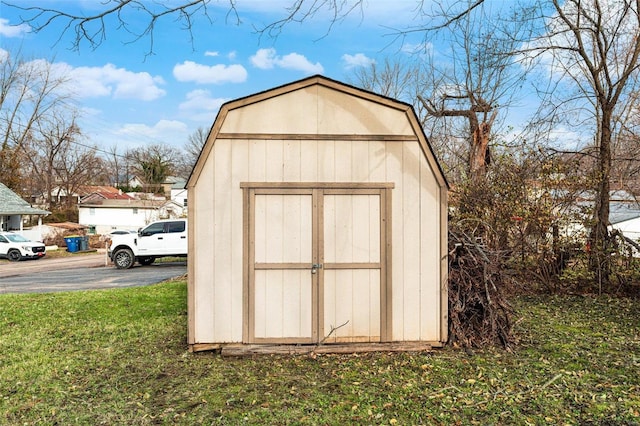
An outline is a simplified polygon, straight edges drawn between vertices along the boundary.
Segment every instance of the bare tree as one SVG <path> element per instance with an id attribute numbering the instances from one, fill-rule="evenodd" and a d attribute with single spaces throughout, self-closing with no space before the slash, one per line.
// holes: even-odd
<path id="1" fill-rule="evenodd" d="M 31 61 L 24 60 L 19 52 L 15 53 L 0 50 L 0 180 L 8 186 L 20 192 L 25 189 L 20 187 L 21 177 L 21 170 L 20 165 L 25 159 L 21 157 L 24 144 L 38 132 L 37 127 L 43 125 L 62 110 L 66 108 L 70 98 L 70 94 L 66 89 L 66 79 L 61 76 L 55 75 L 49 62 L 41 60 Z"/>
<path id="2" fill-rule="evenodd" d="M 207 140 L 208 135 L 208 131 L 203 127 L 198 127 L 193 133 L 189 135 L 188 139 L 185 145 L 185 149 L 187 153 L 184 170 L 187 175 L 190 174 L 191 170 L 194 166 Z"/>
<path id="3" fill-rule="evenodd" d="M 640 2 L 636 0 L 565 0 L 551 0 L 555 13 L 547 22 L 547 34 L 534 41 L 534 48 L 546 52 L 550 57 L 548 69 L 556 83 L 554 90 L 546 93 L 545 104 L 554 106 L 554 116 L 581 122 L 582 131 L 588 129 L 592 134 L 596 164 L 596 193 L 590 237 L 593 270 L 602 285 L 608 286 L 611 265 L 610 250 L 610 240 L 608 231 L 612 169 L 612 143 L 620 129 L 616 127 L 616 115 L 633 99 L 632 94 L 638 89 L 637 83 L 640 53 Z"/>
<path id="4" fill-rule="evenodd" d="M 176 169 L 176 165 L 180 163 L 181 155 L 176 149 L 164 144 L 156 144 L 127 151 L 127 157 L 130 159 L 132 168 L 144 182 L 148 191 L 161 192 L 161 185 L 166 179 L 174 173 Z"/>
<path id="5" fill-rule="evenodd" d="M 527 26 L 499 16 L 494 12 L 490 12 L 477 2 L 468 5 L 469 11 L 461 16 L 450 16 L 445 30 L 450 43 L 449 64 L 444 66 L 432 59 L 425 66 L 426 90 L 416 96 L 428 114 L 433 117 L 466 120 L 466 132 L 469 142 L 467 166 L 470 179 L 476 180 L 484 176 L 490 161 L 490 145 L 495 124 L 500 112 L 506 113 L 513 102 L 520 95 L 519 90 L 526 75 L 526 69 L 517 63 L 512 54 L 519 45 L 524 33 L 528 33 Z M 447 10 L 440 10 L 446 16 Z"/>
<path id="6" fill-rule="evenodd" d="M 105 179 L 103 162 L 96 154 L 97 149 L 84 143 L 81 132 L 76 123 L 77 117 L 75 111 L 58 111 L 57 115 L 39 120 L 34 124 L 31 132 L 20 147 L 23 160 L 21 166 L 25 176 L 21 186 L 29 188 L 31 194 L 43 194 L 46 207 L 54 213 L 54 218 L 61 220 L 77 220 L 77 209 L 75 209 L 73 195 L 77 193 L 80 186 L 90 184 L 103 183 Z"/>
<path id="7" fill-rule="evenodd" d="M 39 32 L 54 24 L 62 25 L 59 41 L 65 33 L 73 33 L 72 49 L 79 50 L 83 42 L 93 49 L 101 45 L 106 38 L 110 27 L 124 30 L 132 36 L 131 43 L 149 37 L 149 54 L 153 54 L 155 25 L 164 18 L 171 18 L 185 30 L 193 42 L 192 31 L 195 19 L 205 17 L 211 23 L 224 17 L 225 22 L 241 23 L 242 19 L 236 0 L 229 0 L 226 10 L 217 2 L 210 0 L 158 0 L 151 2 L 143 0 L 106 0 L 101 3 L 104 9 L 97 13 L 89 14 L 78 14 L 70 12 L 60 5 L 50 6 L 25 6 L 13 0 L 3 0 L 2 4 L 24 11 L 21 23 L 30 25 L 32 31 Z M 256 30 L 261 34 L 277 37 L 285 27 L 291 23 L 299 23 L 313 19 L 321 15 L 328 16 L 327 33 L 336 25 L 349 16 L 358 13 L 364 19 L 367 6 L 365 0 L 290 0 L 289 5 L 283 8 L 282 17 Z M 453 0 L 446 8 L 446 14 L 429 14 L 426 10 L 431 3 L 423 0 L 416 0 L 416 19 L 423 19 L 430 23 L 397 31 L 396 35 L 401 38 L 408 32 L 435 31 L 449 27 L 465 17 L 485 3 L 485 0 Z"/>

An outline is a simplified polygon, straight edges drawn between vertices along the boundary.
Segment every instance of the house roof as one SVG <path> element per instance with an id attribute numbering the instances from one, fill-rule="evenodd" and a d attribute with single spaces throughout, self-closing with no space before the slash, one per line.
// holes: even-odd
<path id="1" fill-rule="evenodd" d="M 412 105 L 331 79 L 321 75 L 315 75 L 310 77 L 228 102 L 222 105 L 220 109 L 194 167 L 187 181 L 187 186 L 194 186 L 201 173 L 203 165 L 211 150 L 215 140 L 220 133 L 221 127 L 230 111 L 284 95 L 313 86 L 320 86 L 380 105 L 403 112 L 411 127 L 417 139 L 422 151 L 435 175 L 438 184 L 442 187 L 448 188 L 448 183 L 443 170 L 420 124 Z"/>
<path id="2" fill-rule="evenodd" d="M 176 190 L 181 190 L 185 189 L 186 185 L 186 180 L 179 178 L 172 184 L 172 185 L 171 189 Z"/>
<path id="3" fill-rule="evenodd" d="M 92 199 L 86 202 L 80 202 L 77 206 L 84 208 L 128 208 L 149 209 L 151 210 L 160 208 L 168 204 L 173 204 L 180 205 L 170 200 L 140 200 L 131 198 L 126 200 L 120 199 L 102 199 L 98 200 Z"/>
<path id="4" fill-rule="evenodd" d="M 81 186 L 78 190 L 78 194 L 82 197 L 84 197 L 83 200 L 88 197 L 96 196 L 103 199 L 132 199 L 134 198 L 114 187 L 110 186 Z"/>
<path id="5" fill-rule="evenodd" d="M 0 215 L 47 215 L 51 213 L 45 210 L 34 208 L 17 194 L 0 182 Z"/>
<path id="6" fill-rule="evenodd" d="M 610 209 L 609 220 L 612 225 L 618 224 L 624 222 L 635 219 L 640 218 L 640 204 L 633 202 L 616 202 L 612 201 L 610 204 Z"/>

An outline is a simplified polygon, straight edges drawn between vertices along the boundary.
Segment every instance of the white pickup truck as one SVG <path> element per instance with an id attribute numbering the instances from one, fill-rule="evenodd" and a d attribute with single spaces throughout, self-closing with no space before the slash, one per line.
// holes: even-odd
<path id="1" fill-rule="evenodd" d="M 188 245 L 187 234 L 187 222 L 184 218 L 174 220 L 163 220 L 154 222 L 134 233 L 128 233 L 112 235 L 108 255 L 118 269 L 127 269 L 132 267 L 136 261 L 143 265 L 149 265 L 154 262 L 156 258 L 171 256 L 172 257 L 186 257 Z"/>

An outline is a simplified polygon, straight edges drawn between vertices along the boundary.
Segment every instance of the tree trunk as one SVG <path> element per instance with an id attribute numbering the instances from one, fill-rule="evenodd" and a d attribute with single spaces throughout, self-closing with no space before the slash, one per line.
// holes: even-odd
<path id="1" fill-rule="evenodd" d="M 476 181 L 486 175 L 487 167 L 489 158 L 488 149 L 491 127 L 489 123 L 485 122 L 478 123 L 477 119 L 472 121 L 470 118 L 471 144 L 469 160 L 470 172 L 470 176 L 473 181 Z"/>
<path id="2" fill-rule="evenodd" d="M 610 283 L 611 263 L 611 257 L 609 252 L 610 246 L 608 229 L 610 209 L 610 185 L 611 163 L 611 136 L 612 108 L 604 108 L 601 123 L 601 128 L 599 146 L 598 179 L 595 201 L 594 219 L 590 237 L 591 244 L 590 259 L 591 268 L 599 284 L 601 290 L 608 287 Z"/>

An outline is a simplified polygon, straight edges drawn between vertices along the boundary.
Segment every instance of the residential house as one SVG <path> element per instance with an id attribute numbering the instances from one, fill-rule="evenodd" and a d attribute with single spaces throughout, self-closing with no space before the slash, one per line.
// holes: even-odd
<path id="1" fill-rule="evenodd" d="M 3 231 L 17 231 L 30 239 L 37 241 L 42 241 L 42 232 L 41 228 L 42 222 L 42 217 L 51 213 L 45 210 L 32 207 L 29 203 L 24 200 L 17 194 L 0 182 L 0 229 Z M 28 230 L 24 228 L 24 222 L 25 216 L 37 216 L 39 225 Z"/>
<path id="2" fill-rule="evenodd" d="M 187 202 L 188 196 L 187 198 L 186 180 L 182 179 L 177 179 L 171 187 L 170 194 L 170 199 L 176 202 L 181 205 L 186 209 L 187 207 Z"/>
<path id="3" fill-rule="evenodd" d="M 91 195 L 85 202 L 84 198 L 78 205 L 79 223 L 88 227 L 88 232 L 94 234 L 107 234 L 117 229 L 124 230 L 136 230 L 156 220 L 183 217 L 183 207 L 174 201 L 168 200 L 141 200 L 130 197 L 126 199 L 102 199 Z"/>

